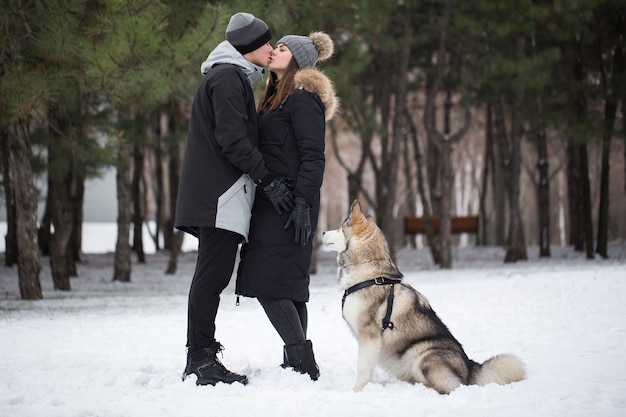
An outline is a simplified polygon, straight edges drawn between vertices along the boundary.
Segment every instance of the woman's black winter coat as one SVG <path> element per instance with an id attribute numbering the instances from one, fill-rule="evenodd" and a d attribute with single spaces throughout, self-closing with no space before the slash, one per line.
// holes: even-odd
<path id="1" fill-rule="evenodd" d="M 310 207 L 312 232 L 316 230 L 320 206 L 320 192 L 325 168 L 325 121 L 335 112 L 336 100 L 330 81 L 316 69 L 300 70 L 296 78 L 296 89 L 284 104 L 274 111 L 266 110 L 259 115 L 259 148 L 269 168 L 292 185 L 295 198 L 302 196 Z M 255 202 L 252 211 L 249 240 L 242 249 L 236 288 L 237 294 L 254 297 L 285 298 L 304 302 L 309 300 L 309 270 L 311 262 L 313 237 L 305 246 L 295 242 L 295 231 L 293 225 L 284 230 L 289 214 L 278 215 L 265 195 L 257 190 Z"/>

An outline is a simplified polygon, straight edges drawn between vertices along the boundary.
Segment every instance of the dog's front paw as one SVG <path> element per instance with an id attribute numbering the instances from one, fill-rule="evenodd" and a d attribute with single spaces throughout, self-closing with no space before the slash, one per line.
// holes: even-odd
<path id="1" fill-rule="evenodd" d="M 359 382 L 357 381 L 353 388 L 353 392 L 358 392 L 362 391 L 365 386 L 366 384 L 367 386 L 367 381 L 363 382 Z"/>

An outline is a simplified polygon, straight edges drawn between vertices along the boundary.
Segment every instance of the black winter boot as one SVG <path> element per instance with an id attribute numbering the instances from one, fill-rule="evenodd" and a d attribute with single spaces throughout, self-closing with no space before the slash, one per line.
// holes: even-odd
<path id="1" fill-rule="evenodd" d="M 215 385 L 219 382 L 230 384 L 234 382 L 239 382 L 245 385 L 248 383 L 247 376 L 231 372 L 217 359 L 217 354 L 223 350 L 223 346 L 216 341 L 208 348 L 201 349 L 206 353 L 199 358 L 193 358 L 188 354 L 186 367 L 182 376 L 183 381 L 188 377 L 194 373 L 197 377 L 196 385 Z"/>
<path id="2" fill-rule="evenodd" d="M 280 366 L 285 369 L 289 367 L 290 367 L 287 357 L 287 346 L 284 346 L 283 349 L 283 362 Z"/>
<path id="3" fill-rule="evenodd" d="M 298 343 L 287 345 L 284 348 L 284 361 L 283 368 L 292 367 L 294 370 L 303 374 L 307 373 L 312 380 L 317 380 L 320 374 L 318 365 L 316 364 L 313 351 L 311 340 L 306 340 L 306 341 Z"/>

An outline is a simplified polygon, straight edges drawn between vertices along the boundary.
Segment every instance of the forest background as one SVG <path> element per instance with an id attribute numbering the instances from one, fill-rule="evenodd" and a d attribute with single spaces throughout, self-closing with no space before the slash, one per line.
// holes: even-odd
<path id="1" fill-rule="evenodd" d="M 0 3 L 0 151 L 3 186 L 0 202 L 6 210 L 5 266 L 17 266 L 22 299 L 42 299 L 40 279 L 42 259 L 49 258 L 55 290 L 69 290 L 81 253 L 85 182 L 113 168 L 116 174 L 117 238 L 112 275 L 114 280 L 131 281 L 133 252 L 139 262 L 145 262 L 142 229 L 148 221 L 156 248 L 171 253 L 167 273 L 175 272 L 183 235 L 173 230 L 172 220 L 191 103 L 200 78 L 199 64 L 224 37 L 224 30 L 233 12 L 248 11 L 268 22 L 276 40 L 286 33 L 305 35 L 317 29 L 329 33 L 335 42 L 335 56 L 319 67 L 335 82 L 342 104 L 339 117 L 327 125 L 327 166 L 322 193 L 321 230 L 337 227 L 354 198 L 359 198 L 395 246 L 421 244 L 422 238 L 404 236 L 404 216 L 421 215 L 425 220 L 425 238 L 434 262 L 443 268 L 453 267 L 452 246 L 460 241 L 450 226 L 453 215 L 476 214 L 481 222 L 475 244 L 506 247 L 505 263 L 526 260 L 528 246 L 537 245 L 541 257 L 549 257 L 551 244 L 568 245 L 589 257 L 607 257 L 607 243 L 626 235 L 626 126 L 624 122 L 626 1 L 573 0 L 563 1 L 438 0 L 370 1 L 289 1 L 49 0 L 43 1 L 5 0 Z M 431 219 L 439 218 L 439 233 L 435 233 Z"/>

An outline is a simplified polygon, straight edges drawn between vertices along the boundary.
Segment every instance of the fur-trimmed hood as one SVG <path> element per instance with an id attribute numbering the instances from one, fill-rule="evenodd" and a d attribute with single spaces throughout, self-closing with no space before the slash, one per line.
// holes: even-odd
<path id="1" fill-rule="evenodd" d="M 338 110 L 339 104 L 339 100 L 336 94 L 336 91 L 332 82 L 322 71 L 312 68 L 298 70 L 294 78 L 295 87 L 298 89 L 303 89 L 318 96 L 319 96 L 325 107 L 325 117 L 326 121 L 331 120 Z"/>

